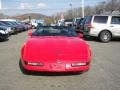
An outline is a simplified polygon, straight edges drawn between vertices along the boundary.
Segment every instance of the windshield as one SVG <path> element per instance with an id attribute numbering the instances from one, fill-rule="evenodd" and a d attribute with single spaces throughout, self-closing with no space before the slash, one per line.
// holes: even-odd
<path id="1" fill-rule="evenodd" d="M 7 25 L 13 25 L 7 21 L 0 21 L 3 23 Z"/>
<path id="2" fill-rule="evenodd" d="M 0 25 L 4 25 L 2 26 L 6 25 L 2 22 L 0 22 Z"/>
<path id="3" fill-rule="evenodd" d="M 43 26 L 45 27 L 41 27 L 32 34 L 32 36 L 62 36 L 73 37 L 77 37 L 77 33 L 75 32 L 73 28 L 63 27 L 49 27 L 45 26 L 47 27 Z"/>
<path id="4" fill-rule="evenodd" d="M 15 25 L 17 24 L 13 21 L 9 21 L 9 23 L 13 24 L 11 25 Z"/>
<path id="5" fill-rule="evenodd" d="M 73 20 L 72 19 L 68 19 L 63 22 L 73 22 Z"/>

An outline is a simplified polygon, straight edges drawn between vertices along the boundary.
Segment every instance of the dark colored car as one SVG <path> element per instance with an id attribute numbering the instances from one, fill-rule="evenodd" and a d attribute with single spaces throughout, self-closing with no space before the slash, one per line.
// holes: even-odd
<path id="1" fill-rule="evenodd" d="M 16 32 L 20 32 L 23 31 L 23 26 L 18 25 L 18 24 L 13 21 L 0 21 L 1 22 L 7 25 L 14 27 Z"/>
<path id="2" fill-rule="evenodd" d="M 22 32 L 24 29 L 25 28 L 21 25 L 20 25 L 14 21 L 6 21 L 9 23 L 15 26 L 15 27 L 17 31 L 18 32 Z"/>
<path id="3" fill-rule="evenodd" d="M 28 27 L 28 26 L 21 22 L 13 22 L 22 27 L 23 31 L 30 29 Z"/>
<path id="4" fill-rule="evenodd" d="M 83 18 L 79 25 L 79 31 L 82 33 L 84 29 L 85 22 L 87 17 Z"/>
<path id="5" fill-rule="evenodd" d="M 40 23 L 38 23 L 37 28 L 37 29 L 41 27 L 42 26 L 44 25 Z"/>
<path id="6" fill-rule="evenodd" d="M 3 26 L 0 26 L 0 41 L 8 39 L 9 35 L 8 31 L 7 33 L 7 28 Z"/>
<path id="7" fill-rule="evenodd" d="M 75 29 L 77 32 L 80 32 L 80 26 L 82 22 L 82 20 L 85 18 L 81 18 L 76 24 Z"/>
<path id="8" fill-rule="evenodd" d="M 31 29 L 32 29 L 32 25 L 29 23 L 22 23 L 29 28 L 28 29 L 28 30 Z"/>
<path id="9" fill-rule="evenodd" d="M 74 23 L 74 26 L 77 26 L 78 22 L 83 18 L 75 18 L 74 21 L 73 25 Z"/>
<path id="10" fill-rule="evenodd" d="M 11 25 L 5 22 L 0 21 L 0 24 L 1 26 L 10 27 L 12 31 L 11 34 L 13 34 L 17 33 L 15 29 L 15 26 L 13 25 Z"/>

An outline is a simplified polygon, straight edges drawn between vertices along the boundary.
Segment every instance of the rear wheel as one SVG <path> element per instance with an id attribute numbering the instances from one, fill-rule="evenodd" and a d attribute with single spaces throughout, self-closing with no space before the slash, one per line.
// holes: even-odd
<path id="1" fill-rule="evenodd" d="M 102 31 L 99 35 L 99 37 L 100 41 L 106 43 L 110 41 L 112 37 L 111 33 L 108 31 Z"/>

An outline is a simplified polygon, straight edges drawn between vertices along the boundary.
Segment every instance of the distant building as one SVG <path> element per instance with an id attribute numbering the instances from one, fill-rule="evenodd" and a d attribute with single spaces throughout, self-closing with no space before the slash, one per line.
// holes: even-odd
<path id="1" fill-rule="evenodd" d="M 31 19 L 31 22 L 30 23 L 35 27 L 37 27 L 38 23 L 44 24 L 44 20 L 42 19 Z"/>
<path id="2" fill-rule="evenodd" d="M 15 19 L 0 19 L 0 21 L 18 21 Z"/>

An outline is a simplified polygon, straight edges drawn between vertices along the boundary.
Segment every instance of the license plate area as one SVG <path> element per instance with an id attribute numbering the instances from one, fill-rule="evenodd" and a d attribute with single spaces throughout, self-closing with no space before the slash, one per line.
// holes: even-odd
<path id="1" fill-rule="evenodd" d="M 65 69 L 65 64 L 59 64 L 53 63 L 49 65 L 50 69 L 50 70 L 55 71 L 64 71 Z"/>

